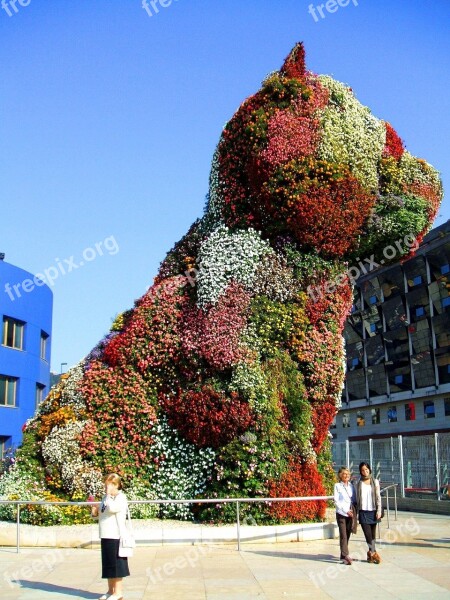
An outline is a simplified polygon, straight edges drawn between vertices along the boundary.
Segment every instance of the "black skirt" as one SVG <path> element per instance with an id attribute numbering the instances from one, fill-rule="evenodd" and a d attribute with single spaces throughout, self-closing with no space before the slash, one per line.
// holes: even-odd
<path id="1" fill-rule="evenodd" d="M 128 559 L 120 557 L 118 555 L 120 540 L 118 539 L 105 539 L 101 538 L 101 545 L 102 571 L 102 578 L 106 579 L 115 578 L 122 578 L 130 575 L 128 564 Z"/>
<path id="2" fill-rule="evenodd" d="M 366 524 L 372 525 L 377 524 L 376 515 L 376 510 L 367 511 L 365 510 L 359 510 L 358 513 L 359 522 L 361 525 Z"/>

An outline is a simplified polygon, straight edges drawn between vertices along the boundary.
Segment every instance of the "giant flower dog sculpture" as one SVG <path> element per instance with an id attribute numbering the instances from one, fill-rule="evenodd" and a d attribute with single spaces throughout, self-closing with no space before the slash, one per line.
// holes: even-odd
<path id="1" fill-rule="evenodd" d="M 0 482 L 0 493 L 7 497 L 19 483 L 27 498 L 83 498 L 89 493 L 101 493 L 101 472 L 116 471 L 123 475 L 133 498 L 261 497 L 323 495 L 332 479 L 329 428 L 339 406 L 344 380 L 343 326 L 352 304 L 352 283 L 348 270 L 352 260 L 385 261 L 383 249 L 397 241 L 396 260 L 410 253 L 430 227 L 443 195 L 439 175 L 426 161 L 412 157 L 391 125 L 378 119 L 356 99 L 351 88 L 327 76 L 317 76 L 306 69 L 303 45 L 296 45 L 279 71 L 269 74 L 257 93 L 245 101 L 225 127 L 213 159 L 206 213 L 168 253 L 151 288 L 131 310 L 119 316 L 105 339 L 53 389 L 26 426 L 23 445 L 15 464 Z M 323 516 L 324 502 L 278 503 L 245 506 L 243 510 L 258 522 L 314 520 Z M 227 520 L 233 507 L 165 505 L 157 509 L 160 516 Z M 28 510 L 30 522 L 49 521 L 49 513 Z M 67 513 L 52 510 L 53 521 L 68 519 Z"/>

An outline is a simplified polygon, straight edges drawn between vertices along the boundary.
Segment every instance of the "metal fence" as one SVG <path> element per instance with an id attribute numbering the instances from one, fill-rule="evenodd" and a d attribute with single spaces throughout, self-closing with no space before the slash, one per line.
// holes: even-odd
<path id="1" fill-rule="evenodd" d="M 450 433 L 435 434 L 430 435 L 412 436 L 403 436 L 355 441 L 333 442 L 333 458 L 336 469 L 345 464 L 352 471 L 357 474 L 359 462 L 368 461 L 375 476 L 384 484 L 400 483 L 400 492 L 403 497 L 429 497 L 441 500 L 449 498 L 450 474 Z"/>
<path id="2" fill-rule="evenodd" d="M 328 501 L 333 500 L 333 496 L 313 496 L 309 497 L 261 498 L 233 498 L 211 499 L 154 500 L 146 501 L 129 501 L 130 504 L 215 504 L 213 505 L 230 503 L 235 504 L 236 514 L 236 534 L 237 550 L 240 551 L 241 547 L 241 525 L 240 508 L 242 504 L 258 503 L 289 502 L 322 501 Z M 45 501 L 7 500 L 0 500 L 0 504 L 8 504 L 16 506 L 16 552 L 20 553 L 20 530 L 21 526 L 20 515 L 21 507 L 29 505 L 43 505 L 91 507 L 93 503 L 87 502 L 57 502 Z M 391 490 L 391 499 L 393 498 L 394 519 L 397 520 L 397 500 L 396 491 L 397 483 L 386 487 L 381 491 L 382 495 L 386 495 L 387 501 L 387 516 L 385 523 L 388 529 L 390 528 L 390 500 L 389 493 Z M 378 526 L 378 537 L 380 537 L 380 526 Z"/>
<path id="3" fill-rule="evenodd" d="M 154 505 L 171 504 L 235 504 L 236 512 L 236 533 L 237 549 L 240 550 L 241 546 L 241 530 L 240 508 L 242 504 L 260 503 L 289 502 L 322 501 L 328 501 L 333 500 L 333 496 L 309 496 L 311 497 L 257 498 L 249 498 L 193 499 L 147 500 L 143 501 L 139 500 L 130 500 L 128 504 Z M 9 500 L 0 500 L 0 505 L 5 504 L 13 505 L 17 507 L 16 514 L 16 551 L 19 552 L 20 548 L 20 512 L 22 506 L 42 505 L 53 506 L 70 506 L 89 507 L 93 504 L 89 502 L 65 502 L 43 501 Z"/>

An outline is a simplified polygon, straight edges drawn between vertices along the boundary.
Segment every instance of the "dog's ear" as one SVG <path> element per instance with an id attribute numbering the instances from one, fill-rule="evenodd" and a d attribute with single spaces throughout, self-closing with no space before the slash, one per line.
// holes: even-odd
<path id="1" fill-rule="evenodd" d="M 297 43 L 288 56 L 285 60 L 283 65 L 281 69 L 281 74 L 289 78 L 305 79 L 304 78 L 306 74 L 305 53 L 304 46 L 302 42 L 301 43 Z"/>

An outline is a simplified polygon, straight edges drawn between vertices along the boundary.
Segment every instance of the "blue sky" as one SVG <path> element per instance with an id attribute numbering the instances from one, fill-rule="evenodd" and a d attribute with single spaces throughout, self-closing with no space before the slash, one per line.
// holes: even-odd
<path id="1" fill-rule="evenodd" d="M 351 0 L 347 6 L 328 4 L 334 12 L 315 9 L 321 2 L 312 2 L 316 18 L 307 10 L 311 2 L 298 0 L 162 0 L 157 15 L 149 5 L 150 17 L 139 0 L 98 0 L 75 2 L 64 0 L 22 0 L 25 6 L 5 0 L 7 9 L 0 10 L 0 46 L 3 66 L 0 87 L 0 248 L 9 262 L 37 274 L 64 265 L 53 285 L 54 305 L 52 369 L 59 372 L 61 363 L 72 365 L 85 355 L 108 330 L 115 315 L 131 306 L 152 282 L 162 258 L 203 210 L 212 155 L 223 126 L 242 101 L 257 90 L 266 73 L 279 68 L 295 41 L 305 41 L 308 68 L 317 73 L 327 73 L 351 86 L 359 100 L 370 107 L 374 115 L 392 123 L 412 153 L 425 158 L 441 172 L 445 188 L 450 188 L 449 109 L 450 3 L 446 0 Z M 445 197 L 436 225 L 450 218 L 450 201 Z"/>

